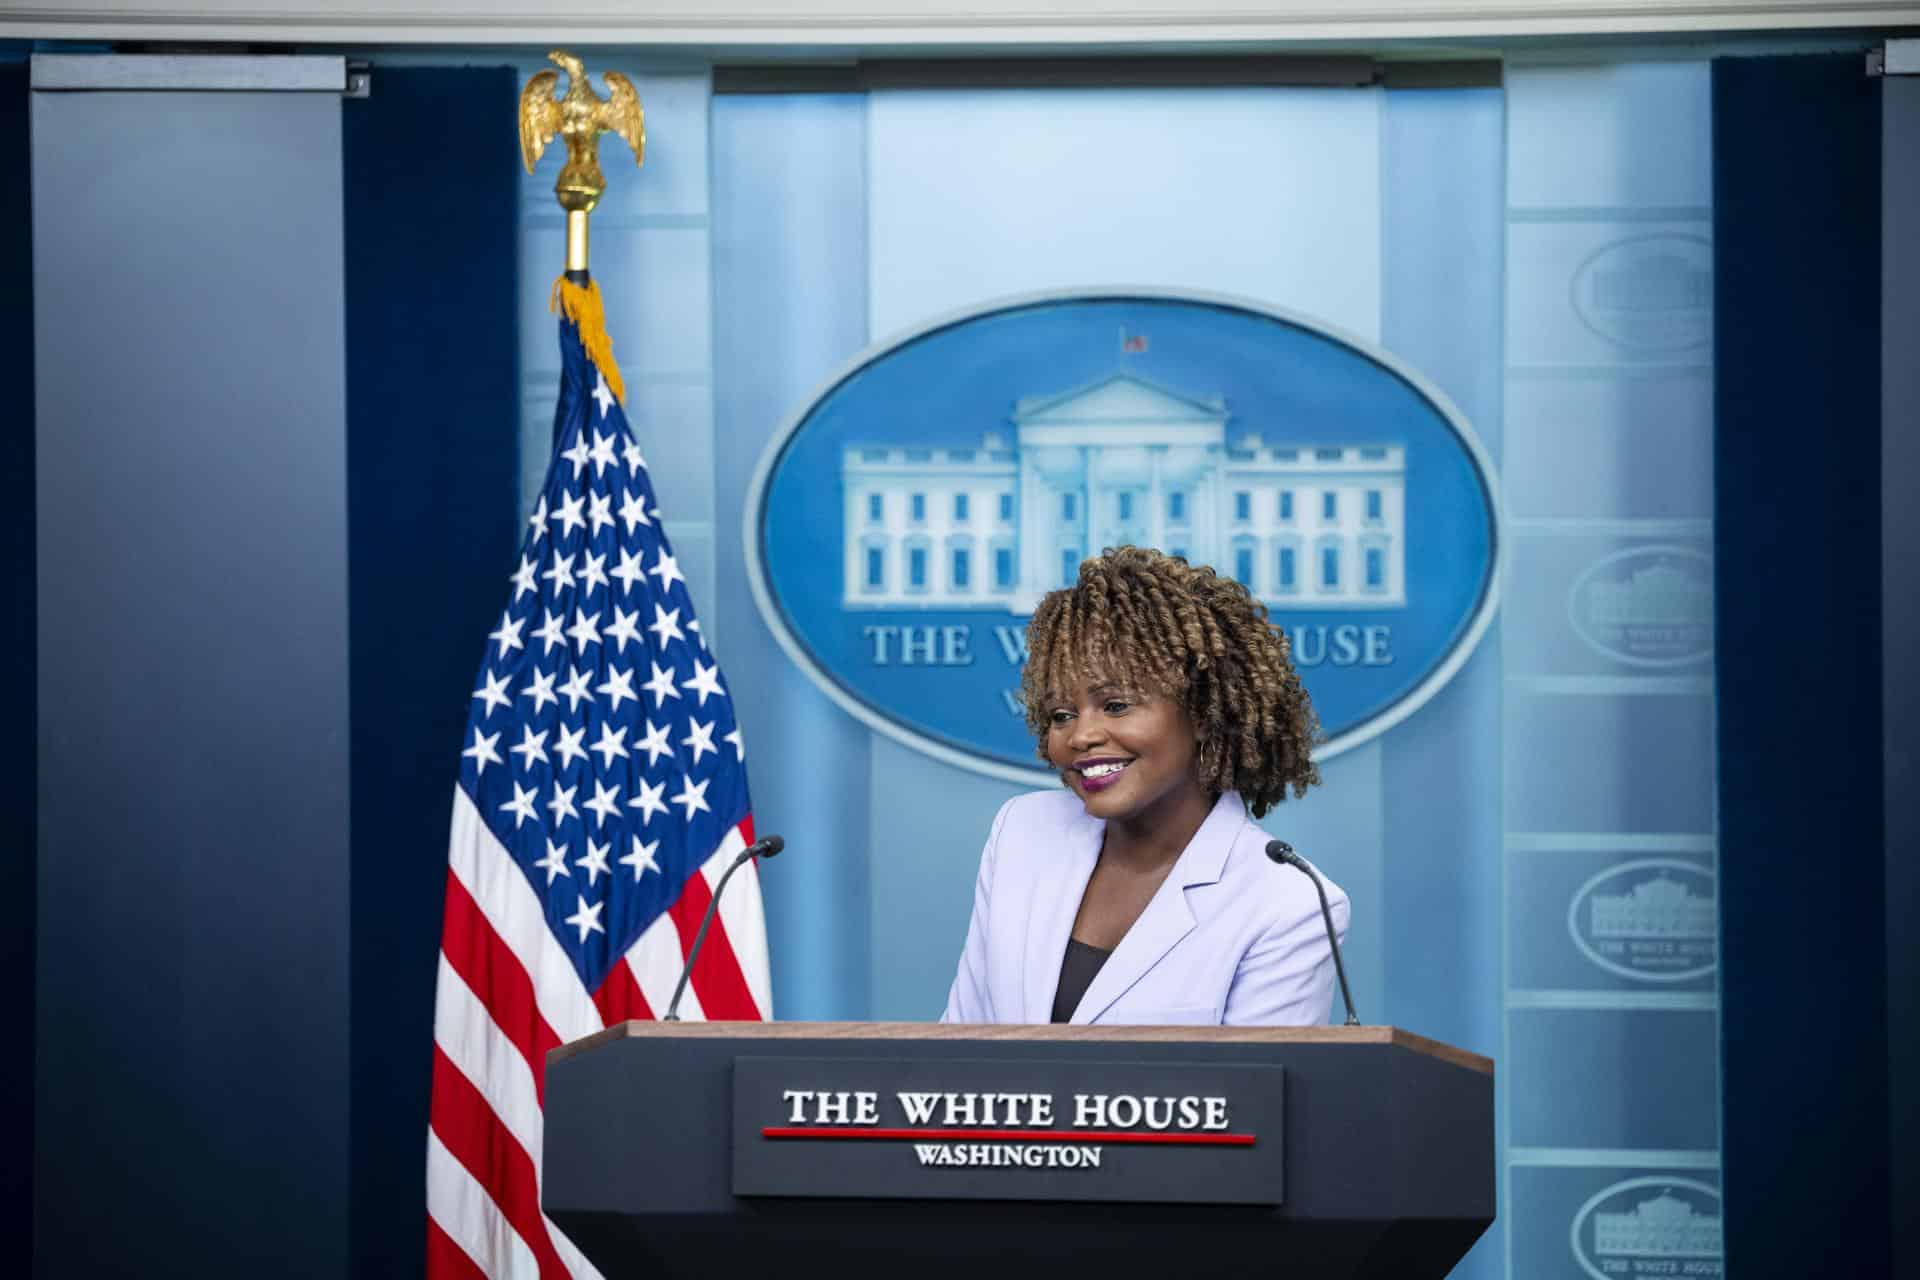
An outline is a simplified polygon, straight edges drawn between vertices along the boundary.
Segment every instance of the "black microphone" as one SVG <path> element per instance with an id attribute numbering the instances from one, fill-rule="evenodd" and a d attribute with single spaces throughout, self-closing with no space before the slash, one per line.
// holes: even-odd
<path id="1" fill-rule="evenodd" d="M 1344 1025 L 1353 1026 L 1361 1025 L 1357 1017 L 1344 969 L 1342 958 L 1323 883 L 1317 872 L 1284 841 L 1275 838 L 1266 845 L 1265 850 L 1268 857 L 1275 862 L 1293 866 L 1308 876 L 1316 888 L 1326 933 L 1332 951 L 1338 980 L 1347 1014 Z"/>
<path id="2" fill-rule="evenodd" d="M 741 866 L 757 858 L 777 856 L 784 848 L 784 839 L 778 835 L 769 835 L 760 839 L 742 851 L 729 866 L 714 890 L 688 955 L 683 972 L 679 979 L 667 1010 L 661 1020 L 670 1022 L 679 1021 L 677 1009 L 686 989 L 715 911 L 729 879 Z"/>

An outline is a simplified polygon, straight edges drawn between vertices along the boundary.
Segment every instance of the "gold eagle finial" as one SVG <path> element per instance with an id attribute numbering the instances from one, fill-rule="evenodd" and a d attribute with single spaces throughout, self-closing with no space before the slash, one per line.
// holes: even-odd
<path id="1" fill-rule="evenodd" d="M 552 70 L 537 72 L 525 85 L 519 101 L 519 133 L 523 163 L 529 174 L 556 134 L 565 140 L 568 156 L 555 185 L 556 199 L 569 216 L 569 269 L 575 268 L 574 225 L 579 225 L 579 269 L 585 266 L 585 215 L 593 210 L 606 187 L 597 157 L 599 135 L 610 132 L 623 138 L 631 149 L 637 166 L 644 160 L 644 124 L 641 103 L 632 81 L 621 73 L 609 71 L 604 74 L 609 96 L 603 100 L 595 93 L 581 60 L 562 49 L 548 55 L 569 77 L 565 95 L 554 92 L 560 74 Z"/>

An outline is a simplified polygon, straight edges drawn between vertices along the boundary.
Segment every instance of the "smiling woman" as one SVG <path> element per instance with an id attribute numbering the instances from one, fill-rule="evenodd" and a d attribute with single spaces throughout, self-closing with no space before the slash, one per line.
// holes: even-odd
<path id="1" fill-rule="evenodd" d="M 1002 807 L 983 855 L 967 942 L 944 1016 L 946 1021 L 1301 1024 L 1324 1021 L 1331 1002 L 1334 965 L 1310 883 L 1264 857 L 1267 836 L 1251 819 L 1320 780 L 1309 754 L 1318 730 L 1313 710 L 1289 659 L 1288 640 L 1241 584 L 1157 551 L 1122 546 L 1080 565 L 1077 584 L 1044 597 L 1033 615 L 1022 692 L 1039 751 L 1072 793 L 1025 794 Z M 1331 889 L 1335 928 L 1344 936 L 1350 911 L 1345 893 Z"/>

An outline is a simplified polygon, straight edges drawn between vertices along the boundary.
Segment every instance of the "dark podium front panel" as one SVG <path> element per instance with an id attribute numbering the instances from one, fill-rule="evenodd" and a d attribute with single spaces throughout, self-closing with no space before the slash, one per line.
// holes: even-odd
<path id="1" fill-rule="evenodd" d="M 1493 1076 L 1489 1061 L 1389 1028 L 1137 1028 L 883 1024 L 628 1023 L 554 1052 L 547 1071 L 543 1208 L 608 1278 L 754 1275 L 814 1267 L 943 1276 L 1156 1277 L 1267 1272 L 1295 1277 L 1443 1277 L 1494 1219 Z"/>

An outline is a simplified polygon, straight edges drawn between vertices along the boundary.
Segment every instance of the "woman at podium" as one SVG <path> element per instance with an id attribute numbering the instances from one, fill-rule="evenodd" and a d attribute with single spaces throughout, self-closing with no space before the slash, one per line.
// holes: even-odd
<path id="1" fill-rule="evenodd" d="M 1319 729 L 1284 636 L 1240 583 L 1155 551 L 1122 546 L 1082 563 L 1077 584 L 1046 595 L 1031 617 L 1022 692 L 1039 755 L 1059 774 L 1066 790 L 1021 794 L 1000 808 L 985 843 L 965 945 L 943 1022 L 1300 1025 L 1325 1022 L 1331 1006 L 1335 968 L 1314 886 L 1304 874 L 1267 857 L 1268 835 L 1253 822 L 1292 792 L 1297 798 L 1320 779 L 1309 752 Z M 1344 938 L 1350 914 L 1347 895 L 1327 883 L 1334 927 Z"/>

